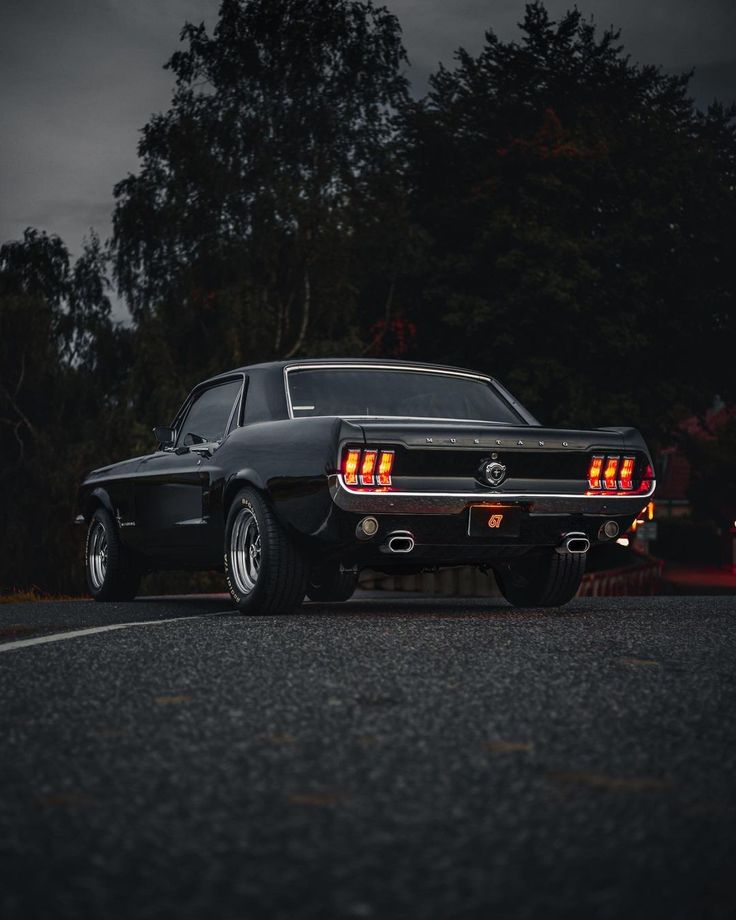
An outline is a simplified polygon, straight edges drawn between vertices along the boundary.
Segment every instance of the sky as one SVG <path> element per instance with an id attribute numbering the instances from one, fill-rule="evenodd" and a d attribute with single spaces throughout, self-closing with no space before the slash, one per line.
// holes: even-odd
<path id="1" fill-rule="evenodd" d="M 80 252 L 83 238 L 92 227 L 104 239 L 109 235 L 114 183 L 136 170 L 138 134 L 153 112 L 167 109 L 172 87 L 171 75 L 161 67 L 178 45 L 179 32 L 185 20 L 215 24 L 219 0 L 0 0 L 0 243 L 19 238 L 28 225 L 60 235 L 75 256 Z M 602 28 L 613 25 L 622 29 L 622 42 L 634 60 L 678 71 L 696 68 L 692 92 L 701 107 L 715 98 L 736 102 L 736 0 L 578 0 L 578 8 Z M 440 61 L 449 66 L 459 45 L 477 53 L 489 27 L 505 40 L 515 37 L 525 0 L 383 0 L 400 19 L 411 64 L 410 74 L 416 94 L 425 91 L 427 77 Z M 546 0 L 553 18 L 574 5 L 573 0 Z"/>

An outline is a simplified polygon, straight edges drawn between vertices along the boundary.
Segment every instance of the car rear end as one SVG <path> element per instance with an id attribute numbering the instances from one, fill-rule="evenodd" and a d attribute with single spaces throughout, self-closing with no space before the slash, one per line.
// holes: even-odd
<path id="1" fill-rule="evenodd" d="M 392 555 L 440 564 L 476 563 L 524 554 L 533 549 L 554 547 L 566 552 L 585 552 L 591 544 L 615 538 L 626 530 L 653 492 L 654 480 L 651 459 L 642 440 L 635 431 L 572 431 L 457 423 L 406 422 L 361 422 L 361 438 L 348 438 L 340 447 L 337 472 L 330 478 L 333 501 L 355 521 L 355 537 L 363 545 L 361 556 L 371 555 L 385 564 Z"/>
<path id="2" fill-rule="evenodd" d="M 329 368 L 310 368 L 291 388 L 294 416 L 345 409 L 328 488 L 336 509 L 343 563 L 389 570 L 460 564 L 484 565 L 554 549 L 563 554 L 585 553 L 592 544 L 613 539 L 626 530 L 653 493 L 655 484 L 651 458 L 642 437 L 633 429 L 567 430 L 544 428 L 492 378 L 452 369 L 338 364 Z M 492 418 L 451 417 L 485 413 Z"/>

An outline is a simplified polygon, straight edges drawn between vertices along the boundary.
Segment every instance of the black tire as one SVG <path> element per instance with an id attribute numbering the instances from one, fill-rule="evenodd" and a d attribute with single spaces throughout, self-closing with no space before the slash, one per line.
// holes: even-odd
<path id="1" fill-rule="evenodd" d="M 88 527 L 85 549 L 85 570 L 88 589 L 94 599 L 101 602 L 130 600 L 137 594 L 140 582 L 141 574 L 133 556 L 121 542 L 118 529 L 112 516 L 106 509 L 99 507 L 93 514 Z"/>
<path id="2" fill-rule="evenodd" d="M 267 499 L 255 489 L 245 488 L 238 493 L 231 504 L 226 521 L 224 555 L 225 574 L 231 595 L 239 610 L 245 614 L 272 615 L 289 613 L 302 603 L 306 591 L 308 568 L 300 551 L 278 522 Z"/>
<path id="3" fill-rule="evenodd" d="M 310 600 L 317 602 L 340 602 L 348 600 L 353 594 L 357 585 L 358 573 L 353 570 L 343 570 L 339 564 L 314 568 L 310 574 L 306 592 Z"/>
<path id="4" fill-rule="evenodd" d="M 522 607 L 538 606 L 551 607 L 564 605 L 574 597 L 578 590 L 585 570 L 586 560 L 586 553 L 562 554 L 553 551 L 544 555 L 508 563 L 495 569 L 496 579 L 502 594 L 512 605 Z"/>

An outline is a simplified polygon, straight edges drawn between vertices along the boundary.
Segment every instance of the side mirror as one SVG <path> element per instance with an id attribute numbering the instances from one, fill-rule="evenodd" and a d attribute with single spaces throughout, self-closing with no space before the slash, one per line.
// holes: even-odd
<path id="1" fill-rule="evenodd" d="M 160 445 L 163 448 L 173 445 L 175 438 L 175 432 L 171 427 L 158 426 L 153 429 L 154 436 L 156 440 Z"/>

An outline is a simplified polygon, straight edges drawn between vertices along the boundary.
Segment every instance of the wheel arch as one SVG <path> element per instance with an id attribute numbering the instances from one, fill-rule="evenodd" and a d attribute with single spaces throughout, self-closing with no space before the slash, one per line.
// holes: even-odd
<path id="1" fill-rule="evenodd" d="M 95 511 L 100 507 L 104 508 L 114 519 L 115 517 L 112 501 L 107 491 L 101 487 L 97 487 L 85 496 L 81 503 L 81 509 L 85 522 L 89 523 Z"/>
<path id="2" fill-rule="evenodd" d="M 250 468 L 241 469 L 231 477 L 223 490 L 223 514 L 224 520 L 227 520 L 228 513 L 233 500 L 237 494 L 241 489 L 249 487 L 254 488 L 265 495 L 269 493 L 260 475 L 254 470 Z"/>

